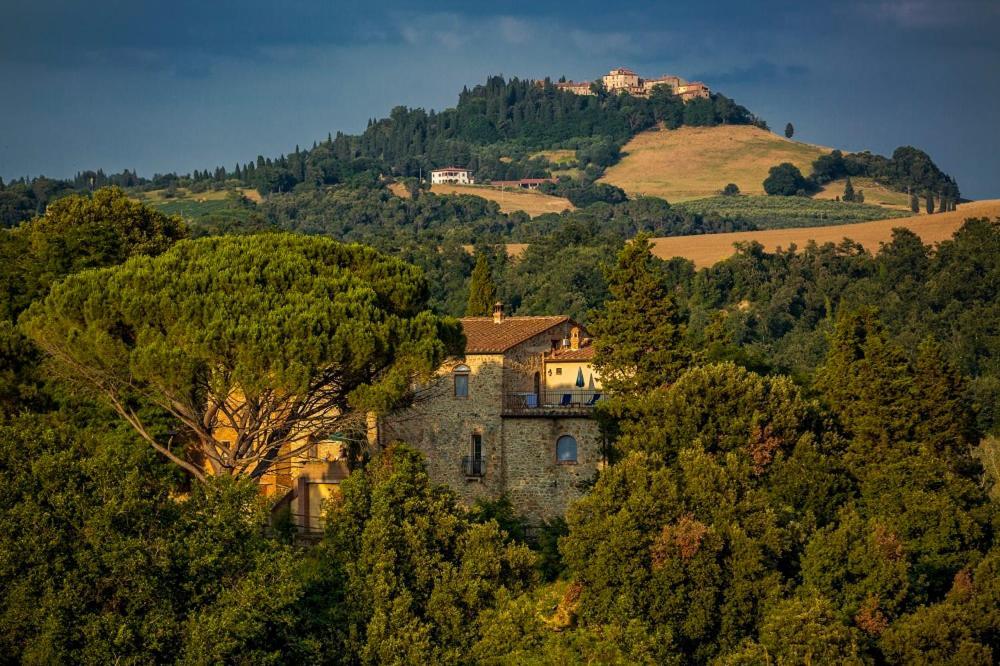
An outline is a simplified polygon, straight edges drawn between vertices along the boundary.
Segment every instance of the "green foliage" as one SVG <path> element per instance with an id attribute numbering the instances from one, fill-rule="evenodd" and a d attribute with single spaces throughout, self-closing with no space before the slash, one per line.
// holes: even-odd
<path id="1" fill-rule="evenodd" d="M 724 196 L 738 196 L 740 193 L 739 187 L 733 183 L 728 183 L 723 189 L 721 193 Z"/>
<path id="2" fill-rule="evenodd" d="M 717 217 L 730 222 L 735 228 L 744 227 L 755 229 L 794 228 L 843 224 L 908 216 L 905 212 L 888 209 L 880 206 L 797 197 L 753 196 L 728 196 L 724 195 L 683 202 L 672 206 L 674 211 L 699 215 L 705 218 Z"/>
<path id="3" fill-rule="evenodd" d="M 763 188 L 768 195 L 793 196 L 808 189 L 808 183 L 795 165 L 786 162 L 771 168 L 768 176 L 763 182 Z"/>
<path id="4" fill-rule="evenodd" d="M 309 643 L 297 641 L 297 613 L 303 601 L 303 585 L 297 581 L 297 564 L 292 550 L 263 536 L 260 527 L 265 508 L 254 484 L 225 480 L 202 486 L 185 498 L 172 471 L 127 433 L 103 425 L 106 417 L 78 430 L 56 416 L 42 418 L 28 414 L 0 427 L 0 477 L 5 489 L 0 516 L 0 583 L 5 591 L 0 618 L 0 637 L 7 660 L 29 663 L 142 663 L 173 661 L 241 661 L 245 663 L 276 663 L 291 658 L 310 659 Z"/>
<path id="5" fill-rule="evenodd" d="M 468 302 L 465 313 L 466 316 L 490 316 L 497 298 L 497 290 L 491 275 L 491 270 L 485 254 L 480 254 L 477 258 L 476 264 L 471 276 Z"/>
<path id="6" fill-rule="evenodd" d="M 121 266 L 71 275 L 22 317 L 22 324 L 33 340 L 73 375 L 104 398 L 157 450 L 201 479 L 202 471 L 150 434 L 131 403 L 136 392 L 177 418 L 216 474 L 260 476 L 273 463 L 295 453 L 285 445 L 297 440 L 302 432 L 345 428 L 355 410 L 385 410 L 407 398 L 413 378 L 433 371 L 459 345 L 458 323 L 426 313 L 426 283 L 415 268 L 366 248 L 319 238 L 269 234 L 186 241 L 157 258 L 138 257 Z M 235 422 L 244 424 L 228 440 L 220 438 L 219 429 Z"/>
<path id="7" fill-rule="evenodd" d="M 785 137 L 789 139 L 793 138 L 794 132 L 794 125 L 790 122 L 786 124 L 784 132 Z"/>
<path id="8" fill-rule="evenodd" d="M 673 381 L 688 363 L 688 354 L 680 345 L 684 333 L 681 315 L 673 296 L 666 287 L 664 276 L 658 273 L 659 265 L 650 252 L 651 246 L 646 236 L 640 235 L 622 249 L 615 265 L 606 272 L 610 299 L 594 315 L 590 328 L 596 339 L 594 367 L 601 374 L 603 386 L 613 392 L 624 394 L 652 389 Z"/>
<path id="9" fill-rule="evenodd" d="M 0 256 L 5 259 L 0 278 L 3 284 L 2 316 L 14 319 L 30 302 L 44 295 L 52 284 L 66 276 L 86 269 L 114 265 L 136 256 L 160 254 L 187 234 L 186 226 L 177 218 L 167 216 L 130 199 L 119 188 L 105 188 L 94 193 L 91 197 L 79 195 L 65 197 L 52 204 L 44 216 L 28 222 L 13 230 L 0 232 Z"/>
<path id="10" fill-rule="evenodd" d="M 535 559 L 527 547 L 507 543 L 495 522 L 475 523 L 466 516 L 450 490 L 431 484 L 419 454 L 402 446 L 392 446 L 360 472 L 355 473 L 341 485 L 343 500 L 333 505 L 328 517 L 329 525 L 318 555 L 324 567 L 345 577 L 344 598 L 328 631 L 343 632 L 346 653 L 362 663 L 465 663 L 472 644 L 492 629 L 478 622 L 482 612 L 508 596 L 524 591 L 532 582 Z"/>

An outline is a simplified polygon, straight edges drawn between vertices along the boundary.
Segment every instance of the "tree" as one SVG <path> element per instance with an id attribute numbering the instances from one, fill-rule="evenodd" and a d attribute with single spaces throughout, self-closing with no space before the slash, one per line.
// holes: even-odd
<path id="1" fill-rule="evenodd" d="M 796 166 L 787 162 L 771 168 L 768 176 L 763 182 L 764 191 L 769 195 L 788 196 L 796 195 L 799 191 L 807 189 L 808 183 Z"/>
<path id="2" fill-rule="evenodd" d="M 44 295 L 54 282 L 70 274 L 87 269 L 118 264 L 133 256 L 160 254 L 177 241 L 187 236 L 188 230 L 180 218 L 165 215 L 130 198 L 118 187 L 98 189 L 92 196 L 74 195 L 57 200 L 48 207 L 45 215 L 24 224 L 0 238 L 0 255 L 7 265 L 0 278 L 4 288 L 5 311 L 2 316 L 16 317 L 29 302 Z"/>
<path id="3" fill-rule="evenodd" d="M 470 279 L 468 304 L 465 312 L 466 316 L 487 316 L 491 314 L 497 299 L 497 290 L 491 274 L 490 266 L 485 254 L 480 253 L 478 257 Z"/>
<path id="4" fill-rule="evenodd" d="M 315 643 L 298 633 L 309 610 L 297 549 L 267 536 L 261 528 L 267 514 L 267 501 L 253 482 L 216 479 L 186 491 L 176 470 L 100 409 L 83 416 L 79 414 L 23 415 L 0 425 L 0 480 L 5 490 L 0 506 L 0 585 L 5 590 L 0 605 L 0 645 L 7 660 L 21 663 L 222 663 L 244 660 L 255 663 L 273 663 L 290 658 L 315 663 Z M 88 422 L 85 428 L 73 426 L 68 419 Z"/>
<path id="5" fill-rule="evenodd" d="M 919 198 L 916 193 L 912 192 L 911 191 L 909 203 L 911 212 L 915 214 L 918 214 L 920 210 Z"/>
<path id="6" fill-rule="evenodd" d="M 736 196 L 740 194 L 739 188 L 736 184 L 732 183 L 728 183 L 722 190 L 722 195 L 727 196 Z"/>
<path id="7" fill-rule="evenodd" d="M 794 129 L 793 124 L 790 122 L 786 124 L 785 130 L 785 134 L 786 138 L 791 139 L 794 134 Z"/>
<path id="8" fill-rule="evenodd" d="M 684 321 L 674 296 L 667 288 L 661 271 L 663 263 L 651 254 L 651 245 L 646 235 L 639 235 L 619 252 L 616 264 L 606 272 L 610 296 L 602 309 L 596 312 L 590 328 L 596 338 L 594 367 L 600 373 L 604 386 L 612 392 L 631 393 L 646 391 L 672 382 L 686 366 L 689 360 L 689 353 L 683 346 Z"/>
<path id="9" fill-rule="evenodd" d="M 844 193 L 842 196 L 842 201 L 849 202 L 853 202 L 856 200 L 856 196 L 850 176 L 847 176 L 845 184 L 845 188 Z"/>
<path id="10" fill-rule="evenodd" d="M 934 193 L 928 190 L 925 194 L 926 210 L 927 214 L 933 214 L 935 211 Z"/>
<path id="11" fill-rule="evenodd" d="M 158 258 L 137 257 L 121 266 L 79 273 L 56 285 L 44 301 L 36 302 L 21 319 L 23 329 L 69 376 L 97 393 L 156 450 L 201 480 L 207 467 L 212 474 L 259 477 L 274 464 L 300 454 L 312 435 L 359 427 L 365 410 L 384 411 L 406 400 L 414 378 L 432 372 L 446 355 L 461 349 L 458 324 L 426 312 L 427 283 L 416 268 L 362 246 L 341 244 L 325 238 L 269 234 L 254 236 L 210 238 L 180 243 Z M 146 404 L 156 405 L 177 419 L 203 464 L 187 458 L 172 441 L 152 432 L 141 408 Z"/>
<path id="12" fill-rule="evenodd" d="M 369 664 L 406 663 L 468 664 L 467 654 L 475 641 L 493 628 L 479 624 L 479 614 L 504 599 L 525 591 L 533 581 L 535 557 L 526 546 L 508 544 L 495 521 L 477 523 L 459 506 L 452 490 L 430 482 L 422 456 L 398 442 L 390 446 L 363 469 L 355 472 L 341 484 L 342 498 L 330 508 L 326 535 L 318 547 L 317 562 L 321 571 L 332 572 L 344 581 L 342 600 L 333 599 L 332 616 L 314 618 L 317 631 L 340 631 L 347 636 L 348 662 Z"/>

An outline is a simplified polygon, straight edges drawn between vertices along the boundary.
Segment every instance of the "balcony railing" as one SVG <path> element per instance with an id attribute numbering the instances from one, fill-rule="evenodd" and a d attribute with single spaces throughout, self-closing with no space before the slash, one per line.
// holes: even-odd
<path id="1" fill-rule="evenodd" d="M 605 394 L 601 390 L 589 389 L 549 389 L 538 393 L 530 392 L 513 392 L 504 394 L 503 412 L 510 415 L 551 415 L 589 413 L 597 403 L 605 398 Z"/>
<path id="2" fill-rule="evenodd" d="M 484 457 L 480 456 L 465 456 L 462 460 L 462 465 L 464 472 L 467 477 L 480 477 L 484 476 L 486 466 Z"/>

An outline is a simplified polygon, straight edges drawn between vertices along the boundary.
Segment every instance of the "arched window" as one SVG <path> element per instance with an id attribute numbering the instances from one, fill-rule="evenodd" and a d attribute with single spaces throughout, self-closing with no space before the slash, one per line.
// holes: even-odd
<path id="1" fill-rule="evenodd" d="M 463 364 L 456 366 L 453 372 L 454 382 L 454 397 L 467 398 L 469 389 L 469 376 L 470 370 L 468 366 Z"/>
<path id="2" fill-rule="evenodd" d="M 577 442 L 574 437 L 567 435 L 563 435 L 558 438 L 556 448 L 557 462 L 562 463 L 577 463 Z"/>

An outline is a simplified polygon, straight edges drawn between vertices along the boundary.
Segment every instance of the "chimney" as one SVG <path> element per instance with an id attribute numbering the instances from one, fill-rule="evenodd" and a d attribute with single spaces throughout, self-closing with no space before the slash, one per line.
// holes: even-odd
<path id="1" fill-rule="evenodd" d="M 493 313 L 493 320 L 495 324 L 501 324 L 504 318 L 503 311 L 503 305 L 501 301 L 497 301 L 494 306 Z"/>
<path id="2" fill-rule="evenodd" d="M 570 349 L 574 351 L 579 350 L 580 346 L 580 329 L 577 327 L 572 327 L 570 334 Z"/>

